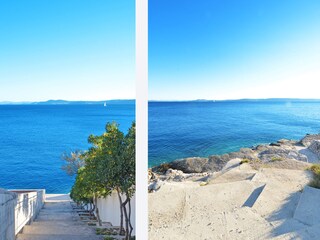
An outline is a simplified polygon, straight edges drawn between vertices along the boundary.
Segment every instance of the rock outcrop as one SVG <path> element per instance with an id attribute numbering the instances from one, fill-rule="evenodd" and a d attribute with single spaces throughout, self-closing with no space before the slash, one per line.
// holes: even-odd
<path id="1" fill-rule="evenodd" d="M 320 140 L 320 134 L 307 134 L 304 138 L 299 141 L 300 144 L 306 147 L 309 147 L 314 140 Z"/>
<path id="2" fill-rule="evenodd" d="M 299 141 L 285 139 L 281 139 L 273 143 L 255 146 L 251 148 L 242 148 L 238 151 L 220 155 L 212 155 L 206 158 L 204 157 L 194 157 L 179 159 L 172 162 L 162 164 L 153 168 L 149 176 L 155 172 L 163 176 L 167 175 L 165 179 L 182 181 L 187 176 L 182 174 L 201 173 L 209 173 L 218 172 L 222 170 L 226 163 L 233 159 L 242 159 L 242 160 L 259 166 L 260 165 L 270 164 L 274 167 L 286 168 L 291 169 L 301 169 L 307 166 L 303 163 L 310 162 L 314 162 L 314 159 L 312 161 L 308 161 L 311 155 L 305 153 L 307 152 L 301 150 L 305 149 L 315 156 L 312 158 L 320 158 L 320 134 L 311 135 L 309 134 Z M 168 177 L 168 169 L 172 169 L 182 171 L 179 176 L 172 177 Z"/>
<path id="3" fill-rule="evenodd" d="M 208 171 L 208 158 L 193 157 L 189 158 L 181 159 L 176 160 L 169 164 L 172 169 L 175 169 L 183 171 L 185 173 L 199 173 L 203 172 Z"/>
<path id="4" fill-rule="evenodd" d="M 320 158 L 320 140 L 313 140 L 309 146 L 308 149 L 314 153 Z"/>

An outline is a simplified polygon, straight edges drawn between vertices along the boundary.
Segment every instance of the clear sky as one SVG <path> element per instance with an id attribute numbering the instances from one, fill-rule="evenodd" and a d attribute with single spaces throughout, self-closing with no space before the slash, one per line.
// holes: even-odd
<path id="1" fill-rule="evenodd" d="M 149 99 L 154 100 L 224 99 L 257 98 L 320 98 L 320 24 L 320 0 L 314 0 L 179 0 L 149 0 Z"/>
<path id="2" fill-rule="evenodd" d="M 82 100 L 128 99 L 135 99 L 135 0 L 129 0 L 15 0 L 0 0 L 0 101 L 39 101 L 51 99 Z"/>

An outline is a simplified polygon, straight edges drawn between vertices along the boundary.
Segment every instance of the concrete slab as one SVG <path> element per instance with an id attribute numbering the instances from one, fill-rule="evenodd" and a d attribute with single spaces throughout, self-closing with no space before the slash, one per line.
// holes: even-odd
<path id="1" fill-rule="evenodd" d="M 272 238 L 272 240 L 319 240 L 320 232 L 320 225 L 315 225 L 311 227 L 309 227 L 291 232 Z"/>
<path id="2" fill-rule="evenodd" d="M 312 187 L 306 186 L 304 189 L 299 201 L 298 205 L 294 214 L 294 218 L 310 226 L 318 224 L 320 224 L 320 190 Z"/>
<path id="3" fill-rule="evenodd" d="M 187 239 L 226 240 L 248 240 L 268 239 L 269 233 L 272 232 L 273 228 L 269 223 L 257 214 L 253 212 L 250 208 L 246 207 L 242 208 L 239 208 L 229 212 L 221 212 L 217 214 L 207 215 L 199 215 L 192 219 L 185 219 L 181 222 L 176 222 L 172 225 L 167 226 L 156 229 L 152 226 L 150 226 L 149 237 L 150 240 L 167 239 L 172 239 L 183 240 Z M 254 227 L 254 231 L 252 231 L 253 225 Z"/>
<path id="4" fill-rule="evenodd" d="M 44 234 L 55 235 L 59 234 L 66 235 L 95 235 L 95 232 L 93 228 L 87 228 L 82 225 L 77 225 L 79 226 L 74 225 L 70 225 L 64 226 L 52 224 L 53 225 L 46 225 L 45 227 L 42 225 L 26 225 L 23 229 L 23 234 Z"/>
<path id="5" fill-rule="evenodd" d="M 167 183 L 157 192 L 149 195 L 149 239 L 173 239 L 177 240 L 196 239 L 250 240 L 271 239 L 320 239 L 320 220 L 309 216 L 304 216 L 306 212 L 312 214 L 312 208 L 318 208 L 313 212 L 314 216 L 320 216 L 320 195 L 307 187 L 302 195 L 302 191 L 313 176 L 307 171 L 282 169 L 264 168 L 256 172 L 247 164 L 237 165 L 237 160 L 227 166 L 224 173 L 212 180 L 205 186 L 193 183 Z M 311 224 L 319 224 L 317 228 L 309 228 L 306 223 Z M 299 211 L 306 219 L 300 218 Z M 307 197 L 312 194 L 314 198 Z"/>
<path id="6" fill-rule="evenodd" d="M 221 172 L 223 173 L 232 169 L 239 166 L 241 161 L 242 161 L 242 159 L 236 158 L 234 159 L 232 159 L 226 163 L 226 165 L 222 168 Z"/>
<path id="7" fill-rule="evenodd" d="M 55 215 L 39 215 L 36 219 L 35 221 L 41 222 L 42 221 L 58 221 L 63 220 L 72 221 L 76 221 L 80 219 L 79 217 L 75 216 L 71 216 Z"/>
<path id="8" fill-rule="evenodd" d="M 295 210 L 300 198 L 301 192 L 297 192 L 294 188 L 291 192 L 290 187 L 291 187 L 289 183 L 286 186 L 273 183 L 267 183 L 262 192 L 252 207 L 254 210 L 269 221 L 273 221 L 282 219 L 291 218 L 293 217 Z"/>
<path id="9" fill-rule="evenodd" d="M 19 234 L 17 238 L 17 240 L 103 240 L 103 237 L 95 235 L 96 236 L 90 235 L 92 236 L 78 235 L 58 235 L 40 234 Z"/>
<path id="10" fill-rule="evenodd" d="M 254 190 L 264 184 L 262 184 L 245 180 L 247 181 L 242 181 L 227 183 L 213 184 L 200 187 L 198 183 L 190 183 L 182 185 L 178 183 L 168 183 L 162 187 L 158 192 L 149 194 L 149 215 L 156 216 L 151 219 L 149 223 L 156 232 L 163 226 L 172 226 L 175 224 L 179 225 L 186 221 L 191 221 L 200 217 L 204 219 L 210 219 L 210 217 L 223 211 L 225 212 L 234 210 L 236 208 L 241 208 Z M 172 239 L 179 236 L 173 235 Z"/>
<path id="11" fill-rule="evenodd" d="M 72 201 L 69 194 L 46 194 L 46 198 L 45 201 L 48 202 L 70 202 Z"/>
<path id="12" fill-rule="evenodd" d="M 252 182 L 249 180 L 240 181 L 208 185 L 192 189 L 186 192 L 185 206 L 187 206 L 185 209 L 185 217 L 193 218 L 193 216 L 197 215 L 197 212 L 204 212 L 204 215 L 210 215 L 218 213 L 223 211 L 224 212 L 230 211 L 235 208 L 239 208 L 244 205 L 252 193 L 255 189 L 260 187 L 265 184 L 263 184 Z"/>
<path id="13" fill-rule="evenodd" d="M 253 178 L 252 181 L 263 182 L 271 182 L 280 183 L 280 184 L 285 182 L 290 183 L 290 182 L 301 189 L 312 179 L 312 175 L 309 171 L 297 170 L 282 169 L 272 168 L 261 168 L 256 174 Z"/>
<path id="14" fill-rule="evenodd" d="M 283 219 L 271 222 L 270 222 L 271 224 L 274 228 L 271 235 L 275 237 L 283 234 L 299 230 L 308 227 L 308 225 L 302 223 L 292 218 L 287 218 L 289 219 Z"/>
<path id="15" fill-rule="evenodd" d="M 238 167 L 234 167 L 236 168 L 233 168 L 219 176 L 213 179 L 209 180 L 209 184 L 214 184 L 231 182 L 247 180 L 251 180 L 255 175 L 257 171 L 251 169 L 247 170 L 243 170 Z"/>
<path id="16" fill-rule="evenodd" d="M 57 226 L 87 226 L 84 222 L 80 221 L 72 221 L 62 220 L 59 220 L 55 221 L 34 221 L 32 222 L 32 226 L 42 226 L 46 228 L 46 227 L 54 225 Z"/>
<path id="17" fill-rule="evenodd" d="M 57 209 L 68 209 L 72 210 L 72 208 L 70 204 L 71 203 L 66 201 L 60 202 L 55 202 L 51 201 L 49 202 L 45 202 L 45 204 L 43 208 L 44 209 L 48 209 L 52 208 Z"/>
<path id="18" fill-rule="evenodd" d="M 288 218 L 292 218 L 300 198 L 301 192 L 304 186 L 308 183 L 311 178 L 310 172 L 299 170 L 276 169 L 274 168 L 262 168 L 252 179 L 253 182 L 267 182 L 266 186 L 253 206 L 253 209 L 259 213 L 263 217 L 264 217 L 270 221 L 273 221 Z"/>

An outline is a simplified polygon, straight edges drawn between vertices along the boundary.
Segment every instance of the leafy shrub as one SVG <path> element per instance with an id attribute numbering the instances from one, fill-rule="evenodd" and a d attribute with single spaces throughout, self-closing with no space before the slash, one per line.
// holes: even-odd
<path id="1" fill-rule="evenodd" d="M 250 159 L 245 158 L 240 161 L 240 165 L 245 163 L 249 163 L 250 161 Z"/>
<path id="2" fill-rule="evenodd" d="M 104 240 L 116 240 L 116 238 L 108 236 L 106 236 L 105 235 Z"/>
<path id="3" fill-rule="evenodd" d="M 309 168 L 314 174 L 319 175 L 320 175 L 320 164 L 314 164 Z"/>
<path id="4" fill-rule="evenodd" d="M 273 162 L 278 161 L 282 161 L 283 159 L 279 157 L 272 157 L 271 160 Z"/>
<path id="5" fill-rule="evenodd" d="M 313 174 L 313 179 L 309 184 L 310 187 L 312 187 L 320 189 L 320 164 L 313 164 L 309 169 Z"/>

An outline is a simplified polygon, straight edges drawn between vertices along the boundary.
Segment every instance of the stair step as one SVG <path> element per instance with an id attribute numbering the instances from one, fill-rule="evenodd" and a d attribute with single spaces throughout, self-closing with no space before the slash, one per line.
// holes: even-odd
<path id="1" fill-rule="evenodd" d="M 279 184 L 267 183 L 262 192 L 252 207 L 256 211 L 263 217 L 270 221 L 274 221 L 282 219 L 292 218 L 300 197 L 301 192 L 297 191 L 298 192 L 289 191 L 287 186 L 279 186 Z"/>
<path id="2" fill-rule="evenodd" d="M 101 240 L 104 239 L 100 236 L 94 235 L 87 236 L 89 235 L 61 235 L 41 234 L 18 234 L 17 239 L 18 240 Z"/>
<path id="3" fill-rule="evenodd" d="M 56 208 L 63 209 L 68 209 L 72 210 L 72 208 L 69 202 L 60 202 L 56 203 L 52 202 L 46 202 L 43 208 L 44 209 L 53 209 L 51 208 L 56 209 Z"/>
<path id="4" fill-rule="evenodd" d="M 252 180 L 252 181 L 263 182 L 267 183 L 271 180 L 274 182 L 281 183 L 286 182 L 284 183 L 289 183 L 291 182 L 298 186 L 299 185 L 301 190 L 301 187 L 307 185 L 312 178 L 312 176 L 308 171 L 298 170 L 283 169 L 271 168 L 261 168 L 256 174 Z"/>
<path id="5" fill-rule="evenodd" d="M 59 212 L 64 213 L 73 212 L 73 210 L 71 209 L 60 209 L 52 208 L 48 209 L 43 208 L 40 212 L 46 213 Z"/>
<path id="6" fill-rule="evenodd" d="M 303 191 L 300 198 L 298 205 L 294 214 L 294 218 L 310 226 L 318 224 L 320 224 L 320 190 L 312 187 L 306 186 Z"/>
<path id="7" fill-rule="evenodd" d="M 301 195 L 301 191 L 303 187 L 309 182 L 310 176 L 307 171 L 297 170 L 278 169 L 272 168 L 262 168 L 252 179 L 253 182 L 265 182 L 266 186 L 252 207 L 255 210 L 262 216 L 270 221 L 276 221 L 276 220 L 292 218 L 297 206 Z"/>
<path id="8" fill-rule="evenodd" d="M 24 226 L 22 233 L 18 234 L 17 240 L 99 240 L 104 238 L 95 234 L 95 228 L 90 227 L 82 221 L 81 221 L 79 216 L 72 207 L 70 201 L 60 201 L 61 195 L 65 200 L 69 197 L 65 194 L 55 194 L 50 196 L 50 201 L 45 203 L 44 207 L 40 212 L 36 219 L 29 225 Z"/>
<path id="9" fill-rule="evenodd" d="M 41 226 L 46 227 L 54 225 L 57 226 L 86 226 L 86 224 L 81 221 L 75 221 L 59 220 L 55 220 L 57 221 L 51 220 L 53 221 L 33 221 L 31 226 Z"/>
<path id="10" fill-rule="evenodd" d="M 57 221 L 61 220 L 70 221 L 75 221 L 80 220 L 79 216 L 71 216 L 55 215 L 40 215 L 34 220 L 39 222 L 48 221 Z"/>
<path id="11" fill-rule="evenodd" d="M 246 170 L 241 170 L 238 168 L 234 168 L 213 179 L 209 181 L 209 184 L 213 184 L 224 183 L 240 181 L 246 180 L 250 180 L 255 176 L 256 172 L 257 171 L 251 170 L 244 171 Z"/>
<path id="12" fill-rule="evenodd" d="M 94 235 L 95 233 L 94 229 L 92 228 L 86 228 L 85 229 L 83 225 L 74 225 L 70 224 L 65 226 L 57 225 L 48 225 L 44 227 L 43 225 L 26 225 L 23 229 L 23 234 L 40 234 L 57 235 L 55 234 L 64 235 Z"/>

